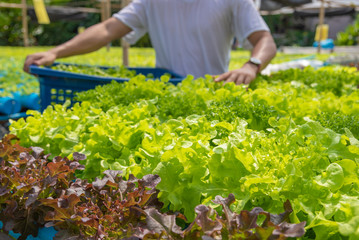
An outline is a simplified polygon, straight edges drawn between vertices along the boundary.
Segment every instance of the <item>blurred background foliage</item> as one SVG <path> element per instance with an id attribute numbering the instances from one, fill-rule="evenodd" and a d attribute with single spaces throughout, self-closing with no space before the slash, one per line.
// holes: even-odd
<path id="1" fill-rule="evenodd" d="M 268 25 L 278 47 L 281 46 L 312 46 L 314 41 L 315 33 L 314 31 L 310 31 L 305 29 L 304 25 L 300 24 L 294 20 L 293 15 L 268 15 L 263 17 L 265 21 Z"/>
<path id="2" fill-rule="evenodd" d="M 63 20 L 53 21 L 47 25 L 40 25 L 34 20 L 30 20 L 30 16 L 28 21 L 29 31 L 30 45 L 35 46 L 51 46 L 58 45 L 74 37 L 78 32 L 78 27 L 84 27 L 86 28 L 99 22 L 101 18 L 100 14 L 94 13 L 88 13 L 86 18 L 82 20 Z M 298 24 L 298 21 L 295 21 L 292 15 L 271 15 L 263 17 L 270 28 L 274 38 L 278 47 L 283 46 L 312 46 L 314 40 L 315 32 L 306 30 L 302 24 Z M 22 33 L 22 21 L 21 9 L 0 8 L 0 46 L 23 46 Z M 358 43 L 359 29 L 359 18 L 358 16 L 355 23 L 347 27 L 346 31 L 338 34 L 337 45 L 354 45 Z M 90 0 L 86 1 L 82 0 L 45 0 L 46 6 L 89 7 L 98 7 L 99 2 L 96 0 Z M 147 33 L 134 47 L 151 47 L 151 42 Z M 0 0 L 0 2 L 17 3 L 21 3 L 21 0 Z M 113 41 L 112 46 L 120 46 L 120 41 Z M 113 0 L 113 4 L 118 4 L 122 1 L 117 0 Z M 32 1 L 29 0 L 27 4 L 32 5 Z"/>
<path id="3" fill-rule="evenodd" d="M 51 46 L 58 45 L 74 37 L 78 32 L 78 27 L 84 27 L 86 28 L 99 22 L 101 18 L 100 14 L 94 13 L 88 13 L 86 19 L 80 20 L 63 20 L 53 21 L 47 25 L 41 25 L 29 18 L 28 24 L 29 30 L 29 37 L 30 45 L 35 46 Z M 21 9 L 5 8 L 0 8 L 0 46 L 23 46 L 22 29 L 22 14 Z M 46 6 L 55 6 L 88 7 L 92 8 L 98 6 L 98 1 L 91 0 L 89 1 L 57 0 L 45 0 Z M 134 46 L 139 47 L 150 47 L 151 45 L 148 35 L 146 35 Z M 21 3 L 21 0 L 0 0 L 0 2 L 13 3 Z M 120 41 L 115 41 L 112 43 L 115 47 L 120 45 Z M 28 5 L 32 5 L 32 1 L 27 1 Z M 116 1 L 117 4 L 120 1 Z"/>
<path id="4" fill-rule="evenodd" d="M 338 33 L 336 43 L 336 45 L 342 46 L 346 46 L 357 45 L 359 42 L 359 14 L 358 14 L 354 23 L 348 26 L 344 32 L 342 32 Z"/>

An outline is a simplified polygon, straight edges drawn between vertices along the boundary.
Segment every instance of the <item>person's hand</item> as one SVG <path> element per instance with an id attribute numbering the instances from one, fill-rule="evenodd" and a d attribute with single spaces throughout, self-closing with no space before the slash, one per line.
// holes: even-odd
<path id="1" fill-rule="evenodd" d="M 223 81 L 224 83 L 225 84 L 230 82 L 234 82 L 236 85 L 245 84 L 250 84 L 256 77 L 258 69 L 258 66 L 255 65 L 250 63 L 247 63 L 242 66 L 242 68 L 230 71 L 222 74 L 218 76 L 214 79 L 215 82 L 219 82 Z"/>
<path id="2" fill-rule="evenodd" d="M 44 65 L 48 66 L 53 64 L 56 59 L 56 55 L 54 53 L 50 52 L 39 52 L 41 53 L 37 53 L 29 55 L 26 58 L 23 69 L 25 72 L 29 73 L 29 69 L 30 65 L 38 65 L 36 66 Z"/>

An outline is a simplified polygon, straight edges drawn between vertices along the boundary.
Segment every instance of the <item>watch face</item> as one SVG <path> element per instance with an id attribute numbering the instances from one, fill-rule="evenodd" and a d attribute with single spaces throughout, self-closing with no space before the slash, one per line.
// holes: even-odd
<path id="1" fill-rule="evenodd" d="M 252 57 L 251 59 L 250 57 L 250 62 L 251 62 L 257 65 L 261 65 L 262 64 L 261 60 L 260 60 L 257 58 Z"/>

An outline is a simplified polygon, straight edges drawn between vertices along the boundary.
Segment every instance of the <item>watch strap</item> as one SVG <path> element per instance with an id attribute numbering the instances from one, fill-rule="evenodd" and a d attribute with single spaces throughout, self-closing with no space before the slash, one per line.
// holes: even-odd
<path id="1" fill-rule="evenodd" d="M 249 60 L 249 61 L 246 62 L 248 63 L 256 66 L 257 68 L 256 74 L 259 74 L 261 70 L 261 64 L 258 64 L 253 62 Z"/>

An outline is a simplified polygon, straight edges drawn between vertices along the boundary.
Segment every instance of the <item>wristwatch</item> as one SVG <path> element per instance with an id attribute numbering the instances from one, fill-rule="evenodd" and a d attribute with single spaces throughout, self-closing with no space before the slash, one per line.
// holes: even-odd
<path id="1" fill-rule="evenodd" d="M 257 66 L 258 67 L 257 69 L 257 73 L 256 71 L 257 75 L 259 73 L 261 69 L 262 61 L 260 59 L 253 57 L 252 56 L 248 62 L 249 63 Z"/>

